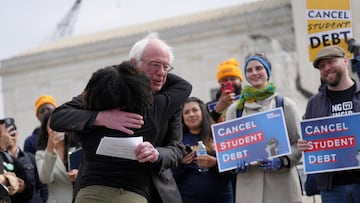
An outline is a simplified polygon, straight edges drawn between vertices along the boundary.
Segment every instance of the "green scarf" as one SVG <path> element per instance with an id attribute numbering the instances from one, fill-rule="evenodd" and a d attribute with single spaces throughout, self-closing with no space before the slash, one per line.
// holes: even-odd
<path id="1" fill-rule="evenodd" d="M 272 83 L 268 83 L 264 88 L 260 89 L 254 88 L 250 86 L 246 85 L 248 86 L 243 87 L 240 97 L 238 101 L 238 105 L 237 108 L 239 109 L 243 109 L 245 101 L 250 102 L 254 102 L 257 100 L 262 100 L 274 94 L 275 92 L 276 86 Z"/>

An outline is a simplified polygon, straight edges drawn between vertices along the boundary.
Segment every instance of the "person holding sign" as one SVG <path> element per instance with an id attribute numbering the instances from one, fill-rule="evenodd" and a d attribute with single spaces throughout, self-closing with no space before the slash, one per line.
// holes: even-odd
<path id="1" fill-rule="evenodd" d="M 207 111 L 204 102 L 195 97 L 190 97 L 184 104 L 182 111 L 183 134 L 184 132 L 183 142 L 187 147 L 187 151 L 182 161 L 181 165 L 173 170 L 175 179 L 184 202 L 211 203 L 216 203 L 220 202 L 225 203 L 233 203 L 233 192 L 230 173 L 224 173 L 220 174 L 217 168 L 217 161 L 213 139 L 212 137 L 211 126 L 214 122 Z M 203 141 L 207 150 L 207 155 L 196 157 L 196 150 L 198 141 Z M 209 168 L 209 170 L 203 172 L 199 171 L 199 167 Z"/>
<path id="2" fill-rule="evenodd" d="M 291 154 L 274 158 L 260 159 L 255 163 L 251 164 L 240 159 L 237 170 L 239 173 L 237 174 L 235 199 L 237 203 L 242 202 L 256 202 L 271 203 L 275 202 L 279 203 L 302 202 L 300 184 L 298 175 L 295 166 L 300 159 L 301 155 L 296 148 L 300 132 L 298 126 L 299 120 L 295 103 L 290 99 L 284 96 L 282 105 L 284 112 L 285 122 L 291 147 Z M 273 109 L 276 108 L 277 99 L 281 96 L 276 93 L 276 86 L 268 81 L 271 75 L 271 63 L 263 53 L 252 53 L 245 58 L 244 72 L 247 80 L 250 85 L 243 88 L 240 99 L 229 107 L 226 114 L 226 120 L 236 119 L 235 118 Z"/>
<path id="3" fill-rule="evenodd" d="M 340 46 L 329 46 L 320 50 L 317 54 L 313 62 L 313 66 L 319 70 L 321 78 L 325 83 L 323 87 L 319 88 L 319 92 L 310 98 L 307 104 L 304 119 L 318 118 L 320 117 L 344 115 L 352 114 L 354 112 L 360 112 L 360 84 L 354 80 L 349 75 L 349 60 L 346 56 L 345 52 Z M 360 169 L 353 169 L 342 171 L 321 173 L 317 174 L 317 186 L 320 191 L 322 202 L 360 202 Z M 309 149 L 310 145 L 304 140 L 298 140 L 298 150 L 302 152 Z"/>

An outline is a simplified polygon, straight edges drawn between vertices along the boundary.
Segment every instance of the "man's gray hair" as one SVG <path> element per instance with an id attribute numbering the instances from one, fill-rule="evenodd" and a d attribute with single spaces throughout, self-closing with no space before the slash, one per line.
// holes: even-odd
<path id="1" fill-rule="evenodd" d="M 144 50 L 149 41 L 154 40 L 158 41 L 160 45 L 164 47 L 167 51 L 168 49 L 170 61 L 168 62 L 171 64 L 173 62 L 174 58 L 173 48 L 167 44 L 164 40 L 160 39 L 159 34 L 156 32 L 151 32 L 145 37 L 134 44 L 130 52 L 129 53 L 129 58 L 130 60 L 135 59 L 138 63 L 142 63 L 141 59 L 143 55 Z"/>

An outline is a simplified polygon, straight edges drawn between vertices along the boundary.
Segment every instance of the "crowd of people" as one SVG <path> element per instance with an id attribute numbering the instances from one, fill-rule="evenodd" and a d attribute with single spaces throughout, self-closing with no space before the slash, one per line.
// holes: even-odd
<path id="1" fill-rule="evenodd" d="M 42 95 L 35 101 L 35 115 L 41 123 L 25 141 L 23 150 L 16 144 L 19 137 L 14 118 L 5 118 L 0 120 L 0 163 L 0 202 L 25 203 L 96 203 L 100 202 L 119 203 L 233 203 L 250 202 L 277 203 L 302 202 L 302 189 L 296 166 L 302 158 L 302 152 L 309 150 L 309 143 L 300 138 L 301 132 L 296 104 L 293 100 L 277 93 L 275 84 L 271 82 L 272 68 L 271 62 L 264 53 L 254 52 L 245 57 L 242 70 L 237 59 L 231 58 L 219 63 L 216 77 L 219 87 L 215 100 L 206 103 L 195 96 L 191 96 L 192 85 L 183 78 L 172 73 L 174 56 L 173 49 L 155 33 L 151 33 L 134 44 L 129 53 L 129 58 L 117 64 L 101 68 L 94 72 L 81 93 L 70 101 L 58 106 L 51 95 Z M 279 156 L 279 141 L 272 137 L 264 143 L 265 153 L 264 157 L 255 157 L 256 161 L 246 161 L 249 155 L 237 157 L 235 167 L 225 171 L 220 170 L 219 148 L 212 126 L 223 125 L 235 119 L 242 119 L 278 108 L 282 109 L 284 120 L 286 138 L 289 142 L 290 152 Z M 329 46 L 320 50 L 313 61 L 313 66 L 319 70 L 321 79 L 324 83 L 316 94 L 309 99 L 303 119 L 309 119 L 355 113 L 360 111 L 360 84 L 350 78 L 348 70 L 350 63 L 343 49 L 337 46 Z M 359 169 L 338 171 L 315 174 L 316 183 L 323 202 L 360 202 L 360 176 Z M 76 169 L 71 168 L 70 154 L 80 148 L 83 152 Z M 201 156 L 198 152 L 198 142 L 203 142 L 207 152 Z M 351 109 L 342 110 L 332 107 L 345 103 L 351 103 Z M 119 148 L 117 143 L 126 143 L 127 147 Z M 98 150 L 103 145 L 107 146 L 105 152 Z M 245 78 L 249 85 L 242 85 Z"/>

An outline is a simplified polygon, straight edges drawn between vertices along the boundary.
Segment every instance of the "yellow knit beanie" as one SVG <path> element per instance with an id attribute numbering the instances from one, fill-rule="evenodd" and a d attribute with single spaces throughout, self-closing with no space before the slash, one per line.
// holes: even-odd
<path id="1" fill-rule="evenodd" d="M 241 70 L 239 69 L 239 65 L 238 61 L 234 58 L 230 58 L 229 60 L 223 62 L 218 65 L 217 78 L 218 81 L 224 77 L 229 76 L 234 76 L 239 78 L 242 83 L 243 79 L 243 78 Z"/>
<path id="2" fill-rule="evenodd" d="M 36 100 L 35 105 L 35 112 L 37 115 L 38 109 L 39 109 L 41 105 L 48 103 L 54 106 L 55 109 L 57 105 L 56 104 L 55 100 L 52 96 L 48 95 L 43 95 L 41 96 Z"/>

